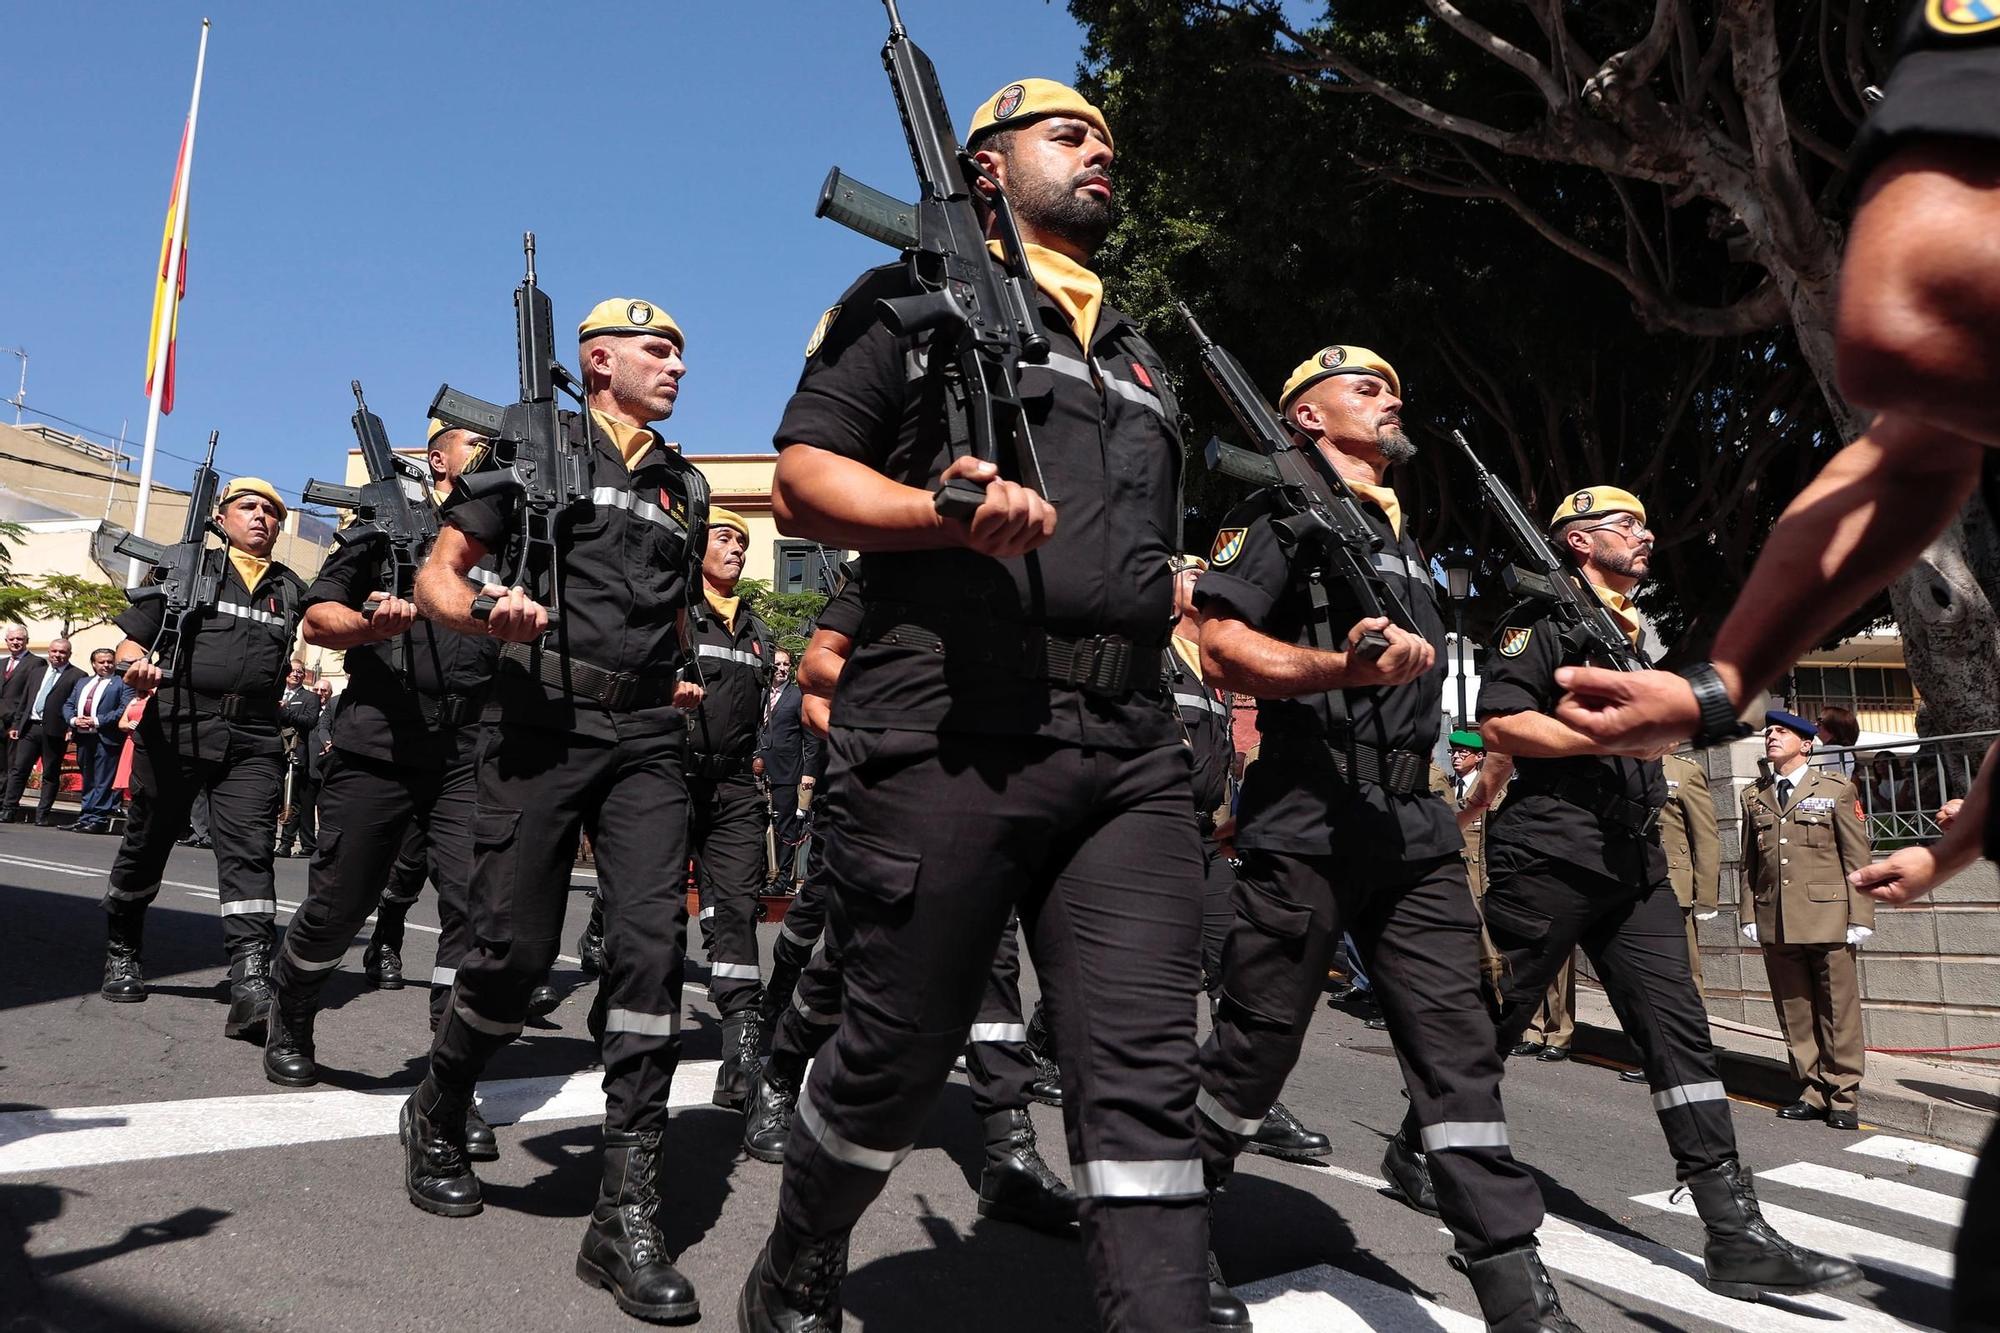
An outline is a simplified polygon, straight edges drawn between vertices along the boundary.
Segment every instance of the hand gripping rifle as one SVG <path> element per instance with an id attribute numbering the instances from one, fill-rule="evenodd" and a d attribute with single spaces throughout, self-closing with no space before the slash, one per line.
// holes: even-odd
<path id="1" fill-rule="evenodd" d="M 1568 651 L 1600 660 L 1619 671 L 1642 671 L 1647 665 L 1597 595 L 1583 587 L 1574 564 L 1531 519 L 1512 490 L 1483 464 L 1461 432 L 1454 430 L 1451 435 L 1475 470 L 1484 503 L 1505 529 L 1523 563 L 1503 568 L 1501 581 L 1511 593 L 1547 603 L 1550 615 L 1561 625 L 1558 637 Z"/>
<path id="2" fill-rule="evenodd" d="M 556 358 L 551 303 L 536 281 L 534 233 L 524 234 L 525 275 L 515 293 L 520 401 L 503 408 L 441 385 L 429 413 L 450 426 L 469 430 L 492 441 L 495 467 L 458 477 L 450 502 L 508 496 L 522 504 L 523 521 L 505 584 L 529 587 L 546 607 L 551 628 L 558 622 L 560 595 L 556 541 L 557 520 L 562 511 L 591 494 L 591 463 L 588 449 L 572 449 L 560 423 L 558 389 L 576 402 L 587 433 L 592 429 L 583 387 Z M 474 619 L 485 620 L 496 602 L 482 592 L 471 605 Z M 527 581 L 544 571 L 548 574 L 546 595 Z"/>
<path id="3" fill-rule="evenodd" d="M 1378 571 L 1375 561 L 1385 544 L 1367 522 L 1345 480 L 1310 447 L 1300 447 L 1234 356 L 1206 335 L 1185 303 L 1176 305 L 1195 338 L 1202 367 L 1241 428 L 1257 448 L 1255 453 L 1212 438 L 1205 451 L 1211 469 L 1271 488 L 1289 512 L 1272 523 L 1289 554 L 1316 539 L 1325 555 L 1324 572 L 1314 574 L 1313 598 L 1315 613 L 1325 610 L 1324 577 L 1336 577 L 1344 583 L 1364 618 L 1385 617 L 1399 627 L 1417 633 L 1411 614 Z M 1376 661 L 1389 646 L 1385 634 L 1368 630 L 1353 649 L 1365 661 Z"/>
<path id="4" fill-rule="evenodd" d="M 1019 365 L 1045 363 L 1050 349 L 1031 295 L 1033 279 L 1011 205 L 997 182 L 957 140 L 932 61 L 905 33 L 895 0 L 884 0 L 891 26 L 883 55 L 921 189 L 919 202 L 912 206 L 850 179 L 836 167 L 827 175 L 815 213 L 904 251 L 918 293 L 877 303 L 884 322 L 896 335 L 930 334 L 929 355 L 948 359 L 954 418 L 954 448 L 967 447 L 975 458 L 997 465 L 1003 452 L 1013 452 L 1020 480 L 1056 504 L 1042 473 L 1018 387 Z M 941 516 L 967 520 L 983 501 L 984 487 L 963 478 L 941 484 L 934 503 Z M 995 275 L 976 198 L 983 183 L 998 230 L 1004 276 Z"/>
<path id="5" fill-rule="evenodd" d="M 218 530 L 213 519 L 218 495 L 218 477 L 212 465 L 219 432 L 211 431 L 204 461 L 194 474 L 182 536 L 178 543 L 164 547 L 132 532 L 122 535 L 113 547 L 116 552 L 155 566 L 155 578 L 147 584 L 126 590 L 127 599 L 135 605 L 151 601 L 163 602 L 161 627 L 149 651 L 160 667 L 163 681 L 173 681 L 181 672 L 188 647 L 186 636 L 190 616 L 215 609 L 220 596 L 221 574 L 207 568 L 207 535 Z"/>
<path id="6" fill-rule="evenodd" d="M 305 501 L 352 511 L 357 520 L 335 534 L 341 545 L 377 538 L 386 538 L 379 587 L 391 596 L 407 600 L 412 597 L 417 569 L 437 535 L 438 522 L 428 494 L 429 478 L 425 467 L 393 452 L 380 418 L 368 409 L 359 380 L 350 383 L 358 407 L 351 419 L 369 481 L 356 488 L 308 480 L 303 493 Z M 392 666 L 401 669 L 404 644 L 401 636 L 388 647 Z M 371 612 L 380 603 L 371 596 L 363 614 Z"/>

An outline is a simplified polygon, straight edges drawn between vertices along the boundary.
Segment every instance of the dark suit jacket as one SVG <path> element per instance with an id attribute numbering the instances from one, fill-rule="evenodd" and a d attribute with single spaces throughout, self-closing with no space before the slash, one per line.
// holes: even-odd
<path id="1" fill-rule="evenodd" d="M 37 666 L 45 667 L 45 660 L 28 652 L 10 676 L 0 683 L 0 724 L 10 728 L 21 698 L 21 691 L 32 671 L 37 684 L 41 680 Z M 0 648 L 0 670 L 4 670 L 7 654 Z"/>
<path id="2" fill-rule="evenodd" d="M 765 780 L 772 786 L 797 786 L 802 776 L 817 773 L 819 740 L 802 722 L 800 709 L 802 695 L 796 683 L 787 682 L 764 722 L 759 741 L 758 757 L 763 760 Z"/>
<path id="3" fill-rule="evenodd" d="M 284 702 L 282 693 L 278 711 L 279 722 L 288 743 L 287 759 L 290 764 L 302 767 L 309 766 L 309 757 L 314 747 L 313 732 L 320 719 L 321 709 L 317 696 L 309 689 L 301 689 L 296 699 L 289 703 Z"/>
<path id="4" fill-rule="evenodd" d="M 93 735 L 119 737 L 117 726 L 120 717 L 133 698 L 133 690 L 115 675 L 108 680 L 93 708 L 99 724 Z M 95 676 L 88 673 L 74 685 L 62 708 L 63 718 L 72 724 L 80 710 L 83 693 Z"/>
<path id="5" fill-rule="evenodd" d="M 59 736 L 67 733 L 67 722 L 62 708 L 75 684 L 88 674 L 72 664 L 63 667 L 44 704 L 42 729 L 46 734 Z M 40 658 L 17 669 L 16 678 L 25 677 L 8 725 L 27 734 L 30 726 L 30 716 L 34 702 L 50 669 L 50 664 Z"/>
<path id="6" fill-rule="evenodd" d="M 302 733 L 302 742 L 306 747 L 308 776 L 315 782 L 322 778 L 322 765 L 327 752 L 332 743 L 332 734 L 336 716 L 340 708 L 341 696 L 335 693 L 319 710 L 314 726 L 309 734 Z"/>

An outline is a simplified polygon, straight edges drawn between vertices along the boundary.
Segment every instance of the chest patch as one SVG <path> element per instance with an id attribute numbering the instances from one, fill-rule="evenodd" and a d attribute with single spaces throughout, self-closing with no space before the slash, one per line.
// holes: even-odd
<path id="1" fill-rule="evenodd" d="M 1666 784 L 1669 792 L 1677 791 L 1681 785 L 1680 780 L 1674 779 L 1668 779 Z"/>
<path id="2" fill-rule="evenodd" d="M 1533 627 L 1524 628 L 1511 628 L 1504 631 L 1497 646 L 1499 654 L 1504 657 L 1516 657 L 1525 651 L 1531 640 Z"/>
<path id="3" fill-rule="evenodd" d="M 1810 797 L 1798 802 L 1798 809 L 1815 812 L 1830 812 L 1836 805 L 1835 799 L 1828 797 Z"/>
<path id="4" fill-rule="evenodd" d="M 1211 552 L 1211 564 L 1218 566 L 1233 562 L 1240 554 L 1244 544 L 1247 528 L 1225 528 L 1218 532 Z"/>
<path id="5" fill-rule="evenodd" d="M 1142 386 L 1150 390 L 1155 387 L 1153 379 L 1142 363 L 1135 360 L 1130 363 L 1136 381 Z"/>

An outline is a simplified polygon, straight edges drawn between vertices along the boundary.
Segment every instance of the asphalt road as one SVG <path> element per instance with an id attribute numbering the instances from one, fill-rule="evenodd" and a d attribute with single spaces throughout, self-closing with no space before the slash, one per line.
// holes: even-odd
<path id="1" fill-rule="evenodd" d="M 488 1206 L 477 1219 L 445 1220 L 416 1211 L 403 1198 L 393 1116 L 427 1045 L 425 989 L 372 992 L 359 975 L 359 946 L 330 984 L 318 1030 L 323 1086 L 283 1091 L 263 1080 L 255 1048 L 222 1039 L 222 957 L 209 854 L 179 850 L 147 926 L 148 1003 L 112 1006 L 98 997 L 104 927 L 98 904 L 112 841 L 11 825 L 0 829 L 0 1330 L 129 1331 L 575 1329 L 639 1328 L 570 1271 L 595 1187 L 599 1099 L 583 1019 L 590 995 L 571 958 L 558 966 L 565 1004 L 499 1058 L 487 1090 L 503 1157 L 480 1167 Z M 1797 1240 L 1858 1255 L 1869 1280 L 1837 1297 L 1748 1304 L 1711 1296 L 1695 1282 L 1702 1235 L 1685 1202 L 1671 1203 L 1672 1170 L 1646 1095 L 1601 1066 L 1513 1062 L 1505 1090 L 1517 1154 L 1540 1173 L 1550 1213 L 1542 1247 L 1572 1316 L 1587 1329 L 1868 1330 L 1943 1325 L 1951 1246 L 1969 1158 L 1916 1140 L 1779 1122 L 1757 1103 L 1735 1107 L 1744 1158 L 1757 1170 L 1768 1217 Z M 1438 1226 L 1380 1194 L 1381 1145 L 1402 1114 L 1397 1071 L 1385 1038 L 1342 1013 L 1322 1011 L 1286 1097 L 1291 1108 L 1335 1139 L 1333 1156 L 1311 1167 L 1250 1158 L 1217 1208 L 1216 1248 L 1264 1333 L 1311 1329 L 1478 1330 L 1476 1307 Z M 1090 1328 L 1079 1247 L 974 1215 L 980 1136 L 961 1080 L 953 1080 L 922 1140 L 856 1233 L 845 1297 L 850 1329 L 988 1332 Z M 736 1152 L 739 1118 L 707 1104 L 719 1033 L 704 989 L 690 986 L 685 1063 L 665 1162 L 663 1229 L 706 1304 L 705 1328 L 733 1328 L 734 1296 L 774 1214 L 779 1171 Z M 429 898 L 412 914 L 406 969 L 427 977 L 435 938 Z M 304 896 L 305 862 L 279 862 L 279 898 L 293 906 Z M 1058 1112 L 1035 1109 L 1050 1161 L 1065 1167 Z M 588 903 L 576 893 L 564 939 L 573 941 Z"/>

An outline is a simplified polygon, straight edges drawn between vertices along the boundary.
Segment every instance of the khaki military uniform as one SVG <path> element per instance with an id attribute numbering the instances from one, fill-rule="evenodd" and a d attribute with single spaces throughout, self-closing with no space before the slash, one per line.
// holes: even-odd
<path id="1" fill-rule="evenodd" d="M 1461 825 L 1464 847 L 1462 853 L 1469 887 L 1476 904 L 1482 902 L 1487 886 L 1483 849 L 1484 829 L 1488 814 L 1500 805 L 1506 794 L 1503 788 L 1487 811 L 1482 811 L 1468 824 Z M 1431 769 L 1431 791 L 1456 809 L 1462 808 L 1464 797 L 1469 795 L 1478 777 L 1477 770 L 1467 779 L 1462 792 L 1454 774 L 1434 764 Z M 1496 989 L 1502 969 L 1501 958 L 1483 927 L 1480 938 L 1482 973 Z"/>
<path id="2" fill-rule="evenodd" d="M 1696 917 L 1717 911 L 1719 895 L 1720 848 L 1716 813 L 1704 770 L 1693 759 L 1671 753 L 1662 759 L 1669 797 L 1661 815 L 1660 829 L 1672 886 L 1682 910 L 1688 941 L 1690 966 L 1698 989 L 1703 987 Z"/>
<path id="3" fill-rule="evenodd" d="M 1870 862 L 1870 846 L 1853 785 L 1836 773 L 1804 767 L 1790 775 L 1797 783 L 1789 802 L 1780 808 L 1775 780 L 1764 780 L 1745 790 L 1742 803 L 1745 877 L 1753 893 L 1757 931 L 1794 1074 L 1804 1084 L 1799 1099 L 1816 1108 L 1854 1112 L 1863 1069 L 1864 1039 L 1854 946 L 1845 943 L 1850 926 L 1873 926 L 1874 902 L 1847 883 L 1847 874 Z"/>

